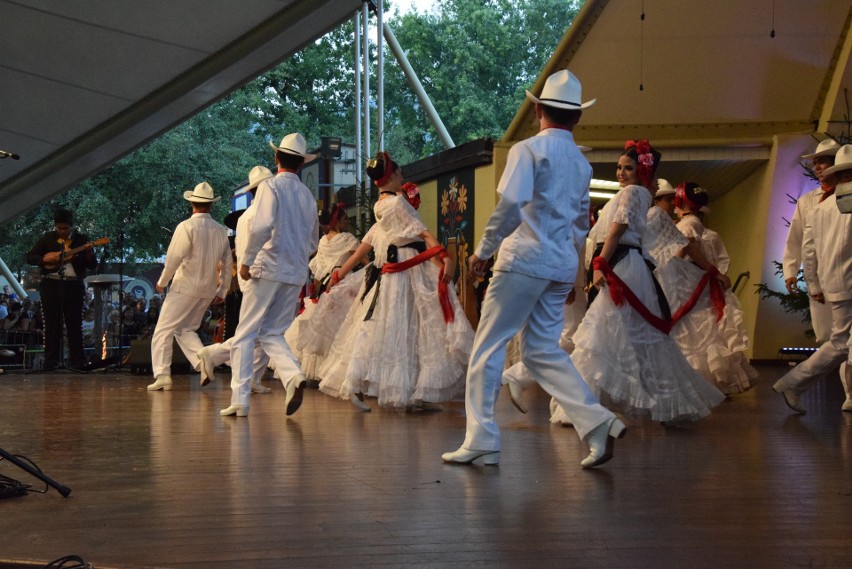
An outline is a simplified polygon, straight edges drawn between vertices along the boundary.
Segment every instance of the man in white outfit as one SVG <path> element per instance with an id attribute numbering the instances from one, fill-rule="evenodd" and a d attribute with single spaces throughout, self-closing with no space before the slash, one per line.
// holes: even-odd
<path id="1" fill-rule="evenodd" d="M 833 139 L 828 139 L 819 143 L 814 153 L 801 156 L 803 159 L 812 161 L 812 171 L 820 183 L 819 187 L 799 197 L 791 222 L 782 262 L 783 274 L 788 292 L 793 293 L 799 291 L 797 284 L 799 268 L 802 264 L 802 247 L 805 225 L 810 221 L 810 216 L 817 204 L 821 202 L 826 194 L 833 192 L 836 181 L 833 177 L 827 177 L 824 171 L 834 165 L 835 155 L 841 146 Z M 829 304 L 818 302 L 809 294 L 809 304 L 811 323 L 818 344 L 822 344 L 829 340 L 832 330 L 832 316 Z M 852 398 L 849 384 L 846 380 L 846 364 L 842 363 L 839 371 L 847 399 Z"/>
<path id="2" fill-rule="evenodd" d="M 162 307 L 151 342 L 152 366 L 155 382 L 147 386 L 148 391 L 171 390 L 172 384 L 170 369 L 172 358 L 172 338 L 174 337 L 189 362 L 197 370 L 201 369 L 196 353 L 204 346 L 196 332 L 207 309 L 211 304 L 222 304 L 230 283 L 232 268 L 232 259 L 226 228 L 212 219 L 209 213 L 213 204 L 221 198 L 214 196 L 213 188 L 207 182 L 202 182 L 191 191 L 184 192 L 184 198 L 192 204 L 192 216 L 179 224 L 175 230 L 167 252 L 163 271 L 156 285 L 157 292 L 162 293 L 171 280 L 171 286 Z"/>
<path id="3" fill-rule="evenodd" d="M 501 440 L 494 414 L 508 341 L 521 329 L 521 358 L 531 375 L 562 406 L 574 422 L 578 434 L 590 446 L 590 453 L 580 464 L 586 468 L 600 465 L 612 458 L 614 438 L 624 436 L 625 425 L 599 403 L 565 351 L 558 346 L 563 323 L 563 306 L 577 276 L 579 253 L 588 231 L 589 189 L 592 169 L 574 140 L 572 131 L 583 110 L 595 102 L 581 103 L 581 83 L 567 69 L 549 76 L 539 99 L 526 92 L 534 104 L 541 132 L 512 146 L 497 190 L 501 198 L 486 227 L 485 233 L 468 265 L 473 275 L 483 275 L 489 258 L 499 250 L 493 277 L 487 289 L 469 363 L 465 404 L 467 419 L 466 437 L 460 449 L 441 455 L 444 462 L 498 464 Z"/>
<path id="4" fill-rule="evenodd" d="M 841 214 L 837 207 L 834 192 L 835 183 L 830 182 L 831 188 L 813 208 L 805 223 L 803 234 L 802 262 L 809 293 L 812 299 L 821 304 L 826 304 L 831 308 L 832 324 L 830 337 L 817 351 L 775 383 L 773 389 L 784 396 L 786 404 L 799 414 L 805 414 L 805 409 L 798 403 L 799 396 L 828 372 L 833 372 L 841 363 L 847 362 L 842 378 L 848 395 L 841 410 L 852 411 L 852 398 L 849 394 L 849 388 L 852 383 L 852 367 L 848 362 L 852 339 L 849 334 L 852 323 L 852 216 Z M 840 148 L 836 154 L 834 166 L 825 169 L 824 175 L 833 177 L 836 183 L 852 183 L 852 144 Z"/>
<path id="5" fill-rule="evenodd" d="M 222 343 L 215 343 L 205 347 L 199 351 L 197 355 L 200 361 L 201 385 L 207 385 L 214 377 L 216 367 L 229 361 L 233 339 L 232 337 Z M 250 229 L 255 216 L 255 200 L 246 208 L 236 222 L 235 253 L 238 268 L 244 258 Z M 266 370 L 269 359 L 256 340 L 255 344 L 253 367 L 254 371 L 250 389 L 251 393 L 270 393 L 271 389 L 262 385 L 261 380 Z M 245 191 L 255 195 L 258 185 L 265 180 L 272 178 L 273 174 L 267 167 L 257 165 L 249 173 L 249 185 Z M 237 274 L 240 290 L 245 290 L 247 282 Z M 226 224 L 230 223 L 226 218 Z"/>
<path id="6" fill-rule="evenodd" d="M 254 343 L 257 339 L 272 362 L 285 388 L 286 415 L 291 415 L 300 407 L 306 381 L 283 335 L 294 319 L 298 307 L 300 291 L 306 280 L 309 256 L 317 250 L 319 231 L 316 202 L 309 189 L 299 180 L 297 173 L 305 161 L 313 160 L 314 155 L 306 153 L 306 142 L 300 133 L 286 135 L 279 146 L 269 143 L 276 151 L 275 157 L 279 168 L 277 175 L 260 183 L 256 196 L 255 217 L 250 230 L 244 256 L 240 264 L 239 273 L 245 284 L 240 312 L 240 320 L 232 340 L 231 356 L 232 374 L 231 386 L 232 390 L 231 405 L 220 411 L 221 415 L 248 416 L 250 387 L 253 375 Z"/>
<path id="7" fill-rule="evenodd" d="M 825 170 L 834 165 L 834 158 L 840 146 L 834 139 L 828 139 L 819 143 L 814 153 L 803 155 L 802 159 L 812 161 L 812 171 L 820 183 L 819 187 L 799 197 L 790 225 L 782 261 L 783 275 L 788 292 L 793 293 L 800 292 L 797 285 L 799 270 L 802 264 L 802 248 L 805 226 L 809 221 L 814 208 L 823 198 L 826 192 L 833 191 L 834 185 L 827 184 Z M 817 342 L 822 344 L 830 337 L 832 322 L 830 307 L 823 303 L 818 303 L 810 297 L 810 307 L 811 321 Z"/>

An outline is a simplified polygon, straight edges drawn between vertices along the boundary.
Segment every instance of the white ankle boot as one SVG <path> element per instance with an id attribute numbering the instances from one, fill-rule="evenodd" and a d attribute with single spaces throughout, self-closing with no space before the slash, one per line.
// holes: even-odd
<path id="1" fill-rule="evenodd" d="M 162 375 L 157 377 L 155 382 L 147 386 L 147 391 L 155 391 L 159 390 L 168 391 L 172 389 L 172 380 L 170 376 L 166 375 Z"/>

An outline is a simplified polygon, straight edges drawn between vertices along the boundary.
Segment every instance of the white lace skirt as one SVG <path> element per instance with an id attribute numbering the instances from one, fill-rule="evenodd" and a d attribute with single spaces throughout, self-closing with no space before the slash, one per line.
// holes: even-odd
<path id="1" fill-rule="evenodd" d="M 691 421 L 710 414 L 710 409 L 724 400 L 724 395 L 699 375 L 688 363 L 673 338 L 654 328 L 626 302 L 620 306 L 616 306 L 610 296 L 608 288 L 604 288 L 591 305 L 573 338 L 576 347 L 572 355 L 576 367 L 605 405 L 629 416 L 650 416 L 653 420 L 662 422 Z M 657 297 L 650 271 L 638 251 L 631 251 L 614 267 L 615 271 L 652 313 L 660 315 Z"/>
<path id="2" fill-rule="evenodd" d="M 718 321 L 711 303 L 708 284 L 693 310 L 677 323 L 671 333 L 690 365 L 706 379 L 726 394 L 738 393 L 750 389 L 750 380 L 757 377 L 757 373 L 747 360 L 744 353 L 748 348 L 748 337 L 744 328 L 742 311 L 736 298 L 730 291 L 726 291 L 726 302 L 723 318 Z M 675 257 L 657 269 L 656 274 L 674 312 L 687 302 L 704 274 L 703 270 L 686 260 Z"/>
<path id="3" fill-rule="evenodd" d="M 321 378 L 320 389 L 327 394 L 347 400 L 353 392 L 377 397 L 379 405 L 403 408 L 423 402 L 438 403 L 460 396 L 463 392 L 468 359 L 472 347 L 473 331 L 454 292 L 449 295 L 455 314 L 454 322 L 448 324 L 444 322 L 437 292 L 438 270 L 430 261 L 399 273 L 382 275 L 381 282 L 373 286 L 362 302 L 363 284 L 343 323 L 319 372 Z M 399 248 L 399 260 L 404 261 L 416 255 L 416 250 Z M 370 320 L 363 320 L 378 290 L 375 309 Z"/>
<path id="4" fill-rule="evenodd" d="M 305 309 L 293 322 L 285 334 L 285 339 L 299 361 L 302 371 L 308 380 L 321 380 L 318 373 L 349 310 L 356 299 L 364 276 L 364 270 L 349 274 L 329 291 L 322 294 L 315 304 L 311 299 L 305 299 Z"/>

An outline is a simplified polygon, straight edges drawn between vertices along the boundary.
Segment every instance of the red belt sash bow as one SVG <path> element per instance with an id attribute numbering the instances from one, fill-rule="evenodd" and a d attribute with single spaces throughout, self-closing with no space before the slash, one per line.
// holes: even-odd
<path id="1" fill-rule="evenodd" d="M 438 255 L 440 259 L 447 257 L 448 253 L 442 246 L 437 245 L 405 261 L 384 264 L 381 269 L 382 274 L 395 273 L 402 272 L 427 261 Z M 443 266 L 440 270 L 438 280 L 438 296 L 442 311 L 445 323 L 450 323 L 454 321 L 454 311 L 449 298 L 449 288 L 443 279 L 444 271 Z"/>
<path id="2" fill-rule="evenodd" d="M 725 303 L 723 290 L 720 283 L 714 278 L 719 272 L 714 266 L 706 272 L 688 300 L 669 320 L 657 316 L 650 311 L 627 285 L 620 278 L 605 259 L 599 256 L 593 259 L 593 268 L 604 273 L 612 300 L 616 306 L 621 306 L 625 301 L 644 318 L 647 322 L 660 331 L 668 335 L 675 324 L 695 307 L 700 296 L 709 282 L 711 300 L 718 322 L 722 317 Z"/>

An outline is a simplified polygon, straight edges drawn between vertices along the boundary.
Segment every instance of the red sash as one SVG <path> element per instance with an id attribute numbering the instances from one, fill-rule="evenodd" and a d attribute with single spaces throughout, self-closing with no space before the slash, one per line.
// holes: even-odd
<path id="1" fill-rule="evenodd" d="M 711 302 L 715 312 L 717 321 L 722 319 L 725 303 L 724 292 L 720 283 L 714 278 L 719 272 L 714 266 L 706 272 L 688 300 L 669 320 L 658 317 L 652 313 L 614 271 L 606 260 L 599 256 L 593 259 L 593 269 L 602 271 L 606 278 L 611 298 L 616 306 L 621 306 L 625 301 L 650 324 L 663 333 L 668 335 L 675 324 L 689 313 L 695 306 L 700 296 L 709 282 Z"/>
<path id="2" fill-rule="evenodd" d="M 447 256 L 447 252 L 442 246 L 438 245 L 430 248 L 406 261 L 383 264 L 381 271 L 383 274 L 396 273 L 404 271 L 429 260 L 433 257 L 438 256 L 442 259 Z M 449 288 L 443 280 L 444 272 L 443 267 L 439 270 L 438 285 L 438 296 L 442 311 L 445 323 L 450 323 L 454 321 L 454 312 L 449 297 Z"/>

